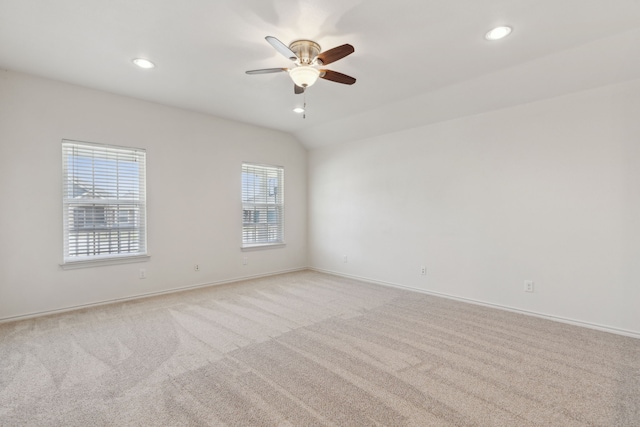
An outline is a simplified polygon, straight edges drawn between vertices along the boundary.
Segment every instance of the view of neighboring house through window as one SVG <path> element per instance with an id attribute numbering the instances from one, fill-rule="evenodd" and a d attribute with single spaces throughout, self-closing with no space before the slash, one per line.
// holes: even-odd
<path id="1" fill-rule="evenodd" d="M 284 243 L 284 191 L 283 187 L 284 177 L 284 168 L 276 166 L 259 165 L 247 163 L 242 164 L 242 206 L 243 212 L 242 247 L 260 246 Z"/>
<path id="2" fill-rule="evenodd" d="M 64 263 L 120 257 L 146 255 L 146 225 L 145 164 L 146 154 L 144 150 L 65 140 L 62 143 L 63 167 L 63 205 L 64 239 Z"/>

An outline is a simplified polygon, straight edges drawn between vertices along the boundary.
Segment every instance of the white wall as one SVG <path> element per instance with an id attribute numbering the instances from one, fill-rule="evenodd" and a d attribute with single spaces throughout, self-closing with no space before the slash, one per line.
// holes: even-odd
<path id="1" fill-rule="evenodd" d="M 309 151 L 309 265 L 318 269 L 400 285 L 624 331 L 640 335 L 640 80 L 353 142 Z M 523 293 L 523 280 L 535 280 L 535 293 Z M 420 266 L 427 266 L 427 276 L 420 276 Z"/>
<path id="2" fill-rule="evenodd" d="M 315 268 L 550 315 L 640 334 L 640 142 L 640 81 L 633 82 L 320 149 L 309 152 L 309 180 L 307 189 L 307 151 L 290 135 L 204 115 L 11 72 L 0 73 L 0 319 L 191 286 L 306 267 L 307 263 L 307 191 L 309 195 L 309 264 Z M 149 262 L 62 271 L 61 155 L 60 142 L 64 138 L 146 148 L 148 157 L 149 243 L 151 258 Z M 242 253 L 240 249 L 239 167 L 242 160 L 286 166 L 286 248 Z M 528 295 L 522 291 L 524 279 L 535 280 L 536 292 Z M 137 279 L 139 267 L 147 269 L 148 279 Z M 422 264 L 429 270 L 426 277 L 419 275 Z M 250 258 L 247 267 L 242 265 L 243 256 Z M 197 262 L 202 271 L 192 271 Z"/>
<path id="3" fill-rule="evenodd" d="M 306 204 L 306 151 L 291 135 L 208 116 L 12 72 L 0 72 L 0 278 L 0 319 L 190 286 L 306 267 Z M 62 138 L 117 145 L 140 147 L 147 149 L 148 246 L 152 258 L 148 262 L 62 271 L 59 265 L 62 259 L 61 144 Z M 286 248 L 241 252 L 240 170 L 242 161 L 285 166 L 286 212 Z M 148 279 L 138 279 L 139 268 L 146 268 Z M 193 267 L 198 262 L 202 271 L 195 272 Z M 248 257 L 248 265 L 242 266 L 243 256 Z"/>

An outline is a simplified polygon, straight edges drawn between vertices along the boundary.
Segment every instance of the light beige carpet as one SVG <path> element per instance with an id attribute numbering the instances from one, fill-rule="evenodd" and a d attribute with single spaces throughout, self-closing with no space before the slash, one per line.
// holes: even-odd
<path id="1" fill-rule="evenodd" d="M 383 287 L 309 271 L 305 271 L 0 325 L 0 426 L 287 426 L 377 426 L 640 426 L 640 340 L 397 289 Z"/>

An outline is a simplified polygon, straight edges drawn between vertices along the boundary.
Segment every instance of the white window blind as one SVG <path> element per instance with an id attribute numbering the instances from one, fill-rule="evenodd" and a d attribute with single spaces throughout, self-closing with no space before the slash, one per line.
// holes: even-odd
<path id="1" fill-rule="evenodd" d="M 243 220 L 242 239 L 243 247 L 270 245 L 284 243 L 284 168 L 276 166 L 271 166 L 242 163 L 242 196 Z"/>
<path id="2" fill-rule="evenodd" d="M 64 140 L 62 144 L 63 166 L 63 215 L 64 237 L 64 262 L 86 261 L 146 255 L 146 164 L 146 152 L 141 149 L 119 147 Z"/>

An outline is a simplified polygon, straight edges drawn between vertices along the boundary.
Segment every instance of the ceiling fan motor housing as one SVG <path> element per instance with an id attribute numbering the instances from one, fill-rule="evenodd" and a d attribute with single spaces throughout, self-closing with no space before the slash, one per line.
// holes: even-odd
<path id="1" fill-rule="evenodd" d="M 291 49 L 297 56 L 300 62 L 300 65 L 312 65 L 313 60 L 320 54 L 321 48 L 319 44 L 313 41 L 309 40 L 296 40 L 289 45 L 289 49 Z"/>

